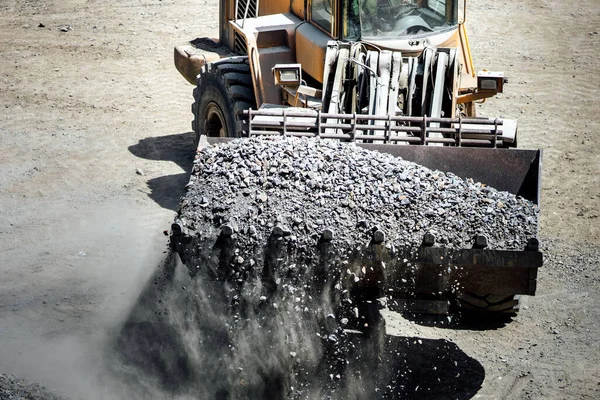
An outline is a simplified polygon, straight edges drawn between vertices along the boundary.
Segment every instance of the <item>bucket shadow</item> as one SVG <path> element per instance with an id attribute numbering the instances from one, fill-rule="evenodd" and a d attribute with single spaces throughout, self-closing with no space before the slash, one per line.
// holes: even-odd
<path id="1" fill-rule="evenodd" d="M 185 172 L 148 179 L 147 184 L 150 191 L 149 197 L 162 207 L 171 210 L 177 210 L 181 197 L 185 192 L 185 185 L 188 183 L 195 153 L 194 142 L 194 134 L 190 132 L 156 137 L 149 137 L 141 140 L 136 144 L 129 146 L 128 149 L 132 154 L 140 158 L 150 160 L 175 162 Z"/>
<path id="2" fill-rule="evenodd" d="M 313 392 L 323 398 L 336 399 L 376 400 L 383 399 L 435 400 L 444 398 L 465 400 L 473 398 L 480 389 L 485 377 L 485 370 L 479 362 L 465 353 L 455 344 L 444 339 L 429 339 L 417 337 L 387 336 L 381 353 L 376 357 L 369 353 L 370 345 L 364 337 L 358 335 L 350 339 L 354 351 L 347 355 L 348 364 L 344 370 L 331 374 L 324 367 L 312 380 Z M 206 366 L 196 365 L 190 361 L 178 334 L 169 325 L 160 324 L 126 324 L 120 335 L 127 335 L 126 343 L 136 343 L 136 347 L 126 346 L 129 367 L 135 367 L 144 373 L 144 378 L 136 377 L 135 382 L 146 380 L 158 383 L 160 391 L 174 395 L 185 395 L 205 399 L 233 399 L 230 394 L 231 374 L 224 362 L 218 360 L 219 356 L 228 352 L 228 341 L 220 334 L 216 336 L 221 340 L 211 340 L 210 354 L 206 359 L 212 359 Z M 290 372 L 281 370 L 262 375 L 262 382 L 255 382 L 243 389 L 245 398 L 260 400 L 265 398 L 283 400 L 290 398 L 289 384 L 285 384 Z M 200 337 L 211 338 L 216 333 L 206 326 L 207 331 Z M 213 371 L 218 370 L 218 374 L 205 374 L 203 368 Z M 205 388 L 214 388 L 213 393 Z"/>
<path id="3" fill-rule="evenodd" d="M 436 315 L 413 313 L 414 312 L 399 311 L 398 313 L 405 319 L 413 322 L 418 325 L 443 329 L 478 331 L 484 331 L 502 329 L 513 321 L 514 316 L 507 314 L 491 315 L 487 315 L 483 313 L 463 312 L 458 312 L 448 315 Z"/>
<path id="4" fill-rule="evenodd" d="M 357 376 L 363 378 L 359 388 L 352 391 L 349 398 L 364 399 L 439 399 L 447 398 L 458 399 L 470 399 L 479 391 L 485 376 L 485 370 L 479 362 L 462 351 L 456 344 L 444 339 L 430 339 L 406 336 L 385 336 L 378 358 L 374 361 L 372 354 L 367 354 L 370 348 L 369 340 L 358 335 L 351 339 L 357 349 L 357 356 L 346 374 L 355 380 Z"/>

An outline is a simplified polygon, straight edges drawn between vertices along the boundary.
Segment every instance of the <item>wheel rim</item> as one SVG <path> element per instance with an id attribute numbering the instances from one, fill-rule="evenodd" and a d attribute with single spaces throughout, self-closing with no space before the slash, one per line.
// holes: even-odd
<path id="1" fill-rule="evenodd" d="M 225 118 L 219 106 L 215 102 L 210 102 L 207 106 L 204 121 L 204 132 L 207 136 L 212 137 L 227 137 L 226 130 L 226 125 Z"/>

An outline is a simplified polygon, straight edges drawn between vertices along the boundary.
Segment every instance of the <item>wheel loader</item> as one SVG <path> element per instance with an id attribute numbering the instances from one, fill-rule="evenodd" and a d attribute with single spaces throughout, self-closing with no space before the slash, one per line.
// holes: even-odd
<path id="1" fill-rule="evenodd" d="M 195 86 L 192 125 L 198 149 L 236 138 L 286 136 L 308 137 L 317 140 L 338 140 L 389 154 L 509 192 L 539 204 L 541 150 L 517 150 L 517 126 L 514 120 L 477 117 L 475 104 L 503 92 L 506 79 L 501 72 L 475 72 L 465 26 L 466 0 L 221 0 L 219 4 L 219 39 L 199 38 L 175 48 L 175 65 L 184 78 Z M 375 288 L 363 288 L 371 305 L 381 293 L 393 293 L 404 311 L 447 314 L 454 307 L 485 313 L 514 315 L 518 309 L 519 295 L 535 295 L 538 268 L 543 265 L 537 237 L 531 237 L 521 250 L 487 249 L 486 237 L 474 237 L 472 247 L 461 249 L 447 249 L 432 235 L 424 235 L 422 246 L 399 257 L 380 243 L 375 243 L 372 252 L 374 258 L 387 264 L 384 276 L 372 281 Z M 184 261 L 189 258 L 185 228 L 176 222 L 171 233 L 171 245 Z M 403 291 L 400 283 L 408 277 L 415 283 L 409 291 Z"/>

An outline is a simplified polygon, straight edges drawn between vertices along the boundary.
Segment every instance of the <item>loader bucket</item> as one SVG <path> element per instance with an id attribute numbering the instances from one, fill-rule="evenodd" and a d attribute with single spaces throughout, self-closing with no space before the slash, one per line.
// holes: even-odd
<path id="1" fill-rule="evenodd" d="M 357 284 L 353 281 L 341 282 L 348 292 L 361 293 L 360 297 L 373 300 L 382 297 L 404 301 L 424 301 L 431 305 L 437 302 L 446 303 L 459 293 L 470 293 L 490 295 L 535 295 L 537 272 L 544 262 L 537 237 L 530 237 L 525 248 L 518 250 L 487 249 L 486 238 L 475 238 L 472 248 L 448 248 L 437 242 L 433 235 L 427 234 L 420 247 L 400 248 L 372 241 L 369 245 L 358 247 L 350 259 L 348 270 L 357 275 L 366 268 L 368 275 Z M 539 205 L 541 156 L 541 150 L 526 150 L 458 147 L 408 146 L 388 144 L 356 143 L 357 146 L 385 153 L 466 179 L 470 179 L 522 197 Z M 199 151 L 205 146 L 235 140 L 228 138 L 203 138 L 199 145 Z M 447 307 L 437 310 L 426 307 L 424 312 L 447 313 Z M 334 261 L 328 268 L 336 268 Z"/>
<path id="2" fill-rule="evenodd" d="M 476 148 L 474 147 L 444 147 L 422 146 L 402 146 L 371 144 L 357 144 L 368 149 L 390 154 L 435 170 L 452 173 L 465 179 L 470 178 L 477 182 L 481 182 L 498 190 L 505 191 L 522 197 L 539 205 L 542 150 Z"/>

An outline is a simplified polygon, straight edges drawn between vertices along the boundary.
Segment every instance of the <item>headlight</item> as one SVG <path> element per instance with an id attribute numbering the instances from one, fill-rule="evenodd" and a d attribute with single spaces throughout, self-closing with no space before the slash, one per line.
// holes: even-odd
<path id="1" fill-rule="evenodd" d="M 299 86 L 301 82 L 301 64 L 277 64 L 272 69 L 276 85 L 290 85 Z"/>

